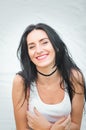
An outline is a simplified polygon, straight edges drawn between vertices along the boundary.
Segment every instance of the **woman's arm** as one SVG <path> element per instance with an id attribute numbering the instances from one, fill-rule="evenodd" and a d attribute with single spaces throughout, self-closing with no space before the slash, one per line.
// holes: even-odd
<path id="1" fill-rule="evenodd" d="M 12 95 L 13 104 L 14 112 L 16 126 L 16 130 L 30 130 L 26 128 L 28 127 L 27 124 L 26 114 L 27 108 L 27 100 L 25 98 L 24 86 L 24 82 L 22 77 L 18 75 L 16 75 L 13 82 Z"/>
<path id="2" fill-rule="evenodd" d="M 75 89 L 76 93 L 75 93 L 73 98 L 72 101 L 72 105 L 71 114 L 70 118 L 68 118 L 65 120 L 61 121 L 61 120 L 57 122 L 54 124 L 53 125 L 51 129 L 52 130 L 80 130 L 81 126 L 82 117 L 83 113 L 84 103 L 84 87 L 83 78 L 81 73 L 74 70 L 72 72 L 74 77 L 71 78 L 71 81 Z"/>
<path id="3" fill-rule="evenodd" d="M 71 80 L 74 86 L 76 92 L 73 98 L 72 103 L 71 119 L 71 130 L 80 130 L 82 118 L 84 105 L 84 89 L 83 85 L 84 85 L 83 81 L 83 77 L 82 77 L 81 73 L 74 70 L 72 72 L 75 78 L 72 78 Z M 82 85 L 83 86 L 80 85 L 81 83 Z"/>

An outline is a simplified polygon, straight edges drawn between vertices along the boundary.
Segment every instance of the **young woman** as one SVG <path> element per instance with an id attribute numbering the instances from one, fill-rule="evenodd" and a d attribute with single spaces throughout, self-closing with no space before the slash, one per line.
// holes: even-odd
<path id="1" fill-rule="evenodd" d="M 14 113 L 16 125 L 16 129 L 19 130 L 31 130 L 29 129 L 36 130 L 80 130 L 84 105 L 84 103 L 86 99 L 86 94 L 85 83 L 83 75 L 81 71 L 74 62 L 69 54 L 66 46 L 64 43 L 55 31 L 54 29 L 47 25 L 42 23 L 38 23 L 40 24 L 32 25 L 28 26 L 24 32 L 21 38 L 21 39 L 17 52 L 18 56 L 20 60 L 21 66 L 22 71 L 17 73 L 14 79 L 13 84 L 12 97 L 13 101 Z"/>

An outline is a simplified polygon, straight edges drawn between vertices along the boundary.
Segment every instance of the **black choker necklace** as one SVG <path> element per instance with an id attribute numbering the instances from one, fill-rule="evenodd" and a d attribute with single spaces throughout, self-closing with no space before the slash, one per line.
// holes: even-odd
<path id="1" fill-rule="evenodd" d="M 48 74 L 44 74 L 40 72 L 37 70 L 38 73 L 44 76 L 50 76 L 54 73 L 56 73 L 54 72 L 58 69 L 56 68 L 52 73 Z"/>

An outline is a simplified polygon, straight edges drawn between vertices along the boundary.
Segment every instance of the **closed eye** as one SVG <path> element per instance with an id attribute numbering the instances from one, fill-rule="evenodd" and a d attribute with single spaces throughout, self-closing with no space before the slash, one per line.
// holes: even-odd
<path id="1" fill-rule="evenodd" d="M 30 46 L 27 48 L 32 49 L 36 46 Z"/>
<path id="2" fill-rule="evenodd" d="M 45 44 L 49 43 L 47 42 L 47 41 L 43 43 Z"/>
<path id="3" fill-rule="evenodd" d="M 41 44 L 47 44 L 49 42 L 47 41 L 46 41 Z"/>
<path id="4" fill-rule="evenodd" d="M 33 43 L 29 43 L 28 45 L 28 49 L 33 49 L 35 46 L 35 44 Z"/>

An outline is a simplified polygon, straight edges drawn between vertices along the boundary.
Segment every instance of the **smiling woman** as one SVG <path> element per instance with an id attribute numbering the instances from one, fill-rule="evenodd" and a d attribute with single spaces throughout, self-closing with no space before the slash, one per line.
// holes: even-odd
<path id="1" fill-rule="evenodd" d="M 42 68 L 48 66 L 49 69 L 50 66 L 50 69 L 49 70 L 47 69 L 48 72 L 46 73 L 50 73 L 51 70 L 52 71 L 53 66 L 55 63 L 55 52 L 53 47 L 47 35 L 44 31 L 39 29 L 39 30 L 34 29 L 27 37 L 28 51 L 29 56 L 31 60 L 35 65 L 36 63 L 36 68 L 39 68 L 36 70 L 41 71 Z"/>
<path id="2" fill-rule="evenodd" d="M 26 130 L 30 129 L 37 130 L 80 130 L 84 105 L 84 101 L 86 100 L 86 91 L 84 77 L 81 71 L 70 56 L 68 52 L 68 50 L 65 44 L 61 39 L 54 29 L 47 25 L 42 23 L 39 23 L 35 25 L 31 25 L 26 28 L 21 38 L 20 44 L 17 51 L 18 57 L 20 59 L 21 67 L 22 71 L 17 73 L 17 74 L 14 79 L 13 84 L 12 98 L 13 98 L 14 113 L 16 124 L 16 129 L 19 130 Z"/>

